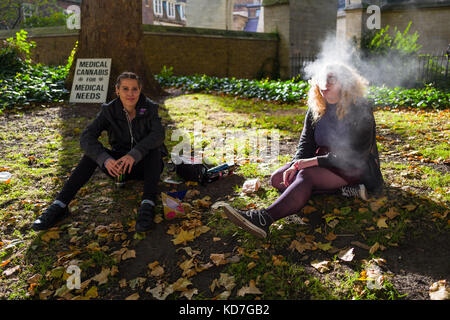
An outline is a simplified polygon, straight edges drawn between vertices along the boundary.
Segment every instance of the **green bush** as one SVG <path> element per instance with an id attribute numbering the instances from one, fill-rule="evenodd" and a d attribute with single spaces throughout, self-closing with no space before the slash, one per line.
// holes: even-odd
<path id="1" fill-rule="evenodd" d="M 256 98 L 264 100 L 269 100 L 287 102 L 295 102 L 306 98 L 309 87 L 308 83 L 304 81 L 298 81 L 295 79 L 286 81 L 264 80 L 254 80 L 230 78 L 226 78 L 210 77 L 205 75 L 183 76 L 174 76 L 171 68 L 168 69 L 164 67 L 161 73 L 155 76 L 158 82 L 163 86 L 170 87 L 170 86 L 180 88 L 186 91 L 197 92 L 221 92 L 226 94 L 249 98 Z"/>
<path id="2" fill-rule="evenodd" d="M 243 79 L 210 77 L 205 75 L 187 76 L 174 76 L 171 68 L 164 67 L 161 73 L 155 76 L 159 83 L 164 87 L 176 87 L 189 92 L 219 92 L 242 97 L 284 102 L 295 103 L 306 99 L 309 88 L 307 81 L 297 81 L 296 79 L 285 81 L 251 80 Z M 419 89 L 407 89 L 399 87 L 393 88 L 371 86 L 368 91 L 368 99 L 377 107 L 389 106 L 393 108 L 404 107 L 444 109 L 448 108 L 450 104 L 450 92 L 440 90 L 428 84 L 425 88 Z"/>
<path id="3" fill-rule="evenodd" d="M 0 51 L 0 112 L 4 109 L 11 108 L 19 104 L 25 105 L 35 102 L 56 102 L 61 101 L 67 97 L 68 92 L 64 87 L 64 83 L 72 62 L 73 61 L 74 49 L 65 66 L 52 67 L 39 64 L 34 64 L 31 59 L 31 49 L 35 46 L 33 42 L 27 41 L 27 32 L 22 30 L 16 34 L 16 37 L 7 39 Z"/>

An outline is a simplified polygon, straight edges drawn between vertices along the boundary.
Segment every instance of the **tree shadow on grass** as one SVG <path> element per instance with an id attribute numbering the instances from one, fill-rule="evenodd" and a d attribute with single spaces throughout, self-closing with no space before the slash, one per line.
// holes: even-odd
<path id="1" fill-rule="evenodd" d="M 343 279 L 346 272 L 362 272 L 362 260 L 370 261 L 373 257 L 386 259 L 386 264 L 382 265 L 383 273 L 400 295 L 408 294 L 401 299 L 429 299 L 428 292 L 430 285 L 438 280 L 449 279 L 450 264 L 448 258 L 450 253 L 449 230 L 446 215 L 448 208 L 445 204 L 435 202 L 425 197 L 388 186 L 378 198 L 372 198 L 367 202 L 345 198 L 339 195 L 314 195 L 310 204 L 319 210 L 312 213 L 299 215 L 308 218 L 309 224 L 305 226 L 288 223 L 273 236 L 280 238 L 288 234 L 294 236 L 278 248 L 291 261 L 299 264 L 326 283 L 338 282 Z M 338 237 L 332 241 L 333 248 L 327 251 L 317 250 L 301 253 L 287 249 L 292 240 L 301 238 L 292 235 L 300 231 L 316 237 L 314 241 L 324 243 L 331 242 L 326 238 L 331 232 Z M 323 261 L 337 259 L 341 267 L 334 265 L 330 272 L 320 273 L 309 264 L 314 260 Z M 353 248 L 355 256 L 351 262 L 346 262 L 337 258 L 338 251 Z M 391 219 L 385 219 L 386 227 L 382 224 L 378 225 L 379 219 L 387 216 L 393 207 L 399 214 Z M 333 215 L 339 218 L 336 226 L 330 227 Z M 377 243 L 381 246 L 371 254 L 370 249 Z M 380 200 L 378 209 L 376 201 Z"/>

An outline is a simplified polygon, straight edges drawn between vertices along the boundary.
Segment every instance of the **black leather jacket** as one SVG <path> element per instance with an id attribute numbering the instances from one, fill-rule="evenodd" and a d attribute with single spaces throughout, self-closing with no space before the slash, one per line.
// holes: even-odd
<path id="1" fill-rule="evenodd" d="M 80 144 L 85 154 L 95 161 L 101 167 L 110 156 L 105 150 L 105 148 L 98 139 L 102 132 L 106 130 L 108 135 L 108 140 L 112 150 L 131 155 L 137 163 L 146 156 L 150 149 L 161 148 L 163 155 L 167 154 L 164 143 L 165 137 L 165 130 L 161 123 L 161 119 L 158 114 L 158 105 L 148 98 L 141 94 L 136 106 L 136 116 L 131 122 L 127 120 L 127 115 L 119 98 L 117 98 L 108 103 L 101 106 L 101 110 L 94 121 L 89 124 L 83 132 L 80 139 Z"/>

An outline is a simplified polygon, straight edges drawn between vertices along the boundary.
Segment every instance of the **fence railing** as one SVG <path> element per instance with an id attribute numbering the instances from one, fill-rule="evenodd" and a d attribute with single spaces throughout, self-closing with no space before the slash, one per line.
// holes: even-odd
<path id="1" fill-rule="evenodd" d="M 450 55 L 444 53 L 437 55 L 422 54 L 416 56 L 417 63 L 408 63 L 408 66 L 414 66 L 415 70 L 411 71 L 411 73 L 415 79 L 410 79 L 419 83 L 422 82 L 428 83 L 432 82 L 436 82 L 442 85 L 443 84 L 448 87 L 450 86 Z M 305 66 L 312 62 L 317 58 L 313 55 L 302 55 L 298 54 L 290 57 L 291 69 L 291 78 L 298 77 L 305 78 Z M 399 70 L 400 73 L 403 70 Z"/>

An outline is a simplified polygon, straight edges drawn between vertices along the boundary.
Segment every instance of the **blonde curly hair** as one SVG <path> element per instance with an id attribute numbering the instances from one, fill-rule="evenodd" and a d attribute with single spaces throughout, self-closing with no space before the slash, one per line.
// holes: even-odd
<path id="1" fill-rule="evenodd" d="M 348 65 L 337 63 L 327 64 L 318 72 L 314 75 L 310 81 L 310 89 L 308 95 L 307 105 L 312 110 L 314 122 L 316 121 L 325 114 L 327 106 L 325 98 L 321 95 L 320 88 L 325 83 L 328 75 L 333 75 L 341 85 L 341 96 L 340 100 L 337 104 L 337 113 L 338 119 L 344 118 L 352 104 L 356 104 L 358 100 L 365 97 L 368 84 L 367 80 L 357 73 L 357 71 Z"/>

